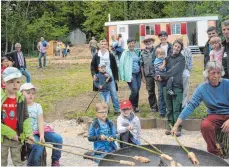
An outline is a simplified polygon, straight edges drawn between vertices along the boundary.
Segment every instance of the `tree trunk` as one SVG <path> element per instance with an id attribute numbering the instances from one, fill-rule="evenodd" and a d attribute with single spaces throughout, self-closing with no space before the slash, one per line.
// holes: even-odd
<path id="1" fill-rule="evenodd" d="M 6 28 L 5 27 L 6 35 L 6 40 L 5 51 L 5 55 L 8 51 L 8 27 L 7 29 L 8 23 L 8 6 L 7 4 L 6 13 L 6 20 L 5 24 Z"/>
<path id="2" fill-rule="evenodd" d="M 34 52 L 34 39 L 33 37 L 32 44 L 32 51 L 31 58 L 33 56 Z"/>
<path id="3" fill-rule="evenodd" d="M 14 46 L 14 42 L 12 40 L 11 45 L 11 53 L 13 50 Z"/>
<path id="4" fill-rule="evenodd" d="M 28 0 L 27 8 L 26 9 L 25 17 L 27 20 L 29 7 L 30 3 L 30 0 Z"/>

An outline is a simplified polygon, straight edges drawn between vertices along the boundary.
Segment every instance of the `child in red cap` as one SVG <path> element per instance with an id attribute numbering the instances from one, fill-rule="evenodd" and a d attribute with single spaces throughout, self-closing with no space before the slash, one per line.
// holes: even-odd
<path id="1" fill-rule="evenodd" d="M 139 145 L 140 145 L 140 140 L 139 136 L 141 132 L 141 127 L 139 118 L 134 114 L 132 105 L 130 101 L 129 100 L 125 100 L 120 103 L 121 114 L 117 119 L 117 132 L 118 132 L 120 136 L 120 140 L 123 141 L 134 144 Z M 120 147 L 122 148 L 128 146 L 120 142 Z"/>

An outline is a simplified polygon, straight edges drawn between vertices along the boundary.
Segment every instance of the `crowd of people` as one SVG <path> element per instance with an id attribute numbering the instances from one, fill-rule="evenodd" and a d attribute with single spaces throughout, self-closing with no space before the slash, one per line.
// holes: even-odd
<path id="1" fill-rule="evenodd" d="M 151 112 L 159 112 L 161 117 L 167 117 L 167 126 L 166 135 L 174 134 L 178 137 L 181 136 L 182 123 L 194 110 L 202 100 L 207 107 L 208 116 L 201 122 L 201 132 L 207 144 L 208 151 L 221 157 L 221 153 L 216 144 L 216 139 L 215 134 L 217 129 L 228 134 L 229 130 L 229 40 L 229 20 L 222 22 L 222 31 L 225 39 L 222 44 L 215 27 L 209 27 L 207 31 L 209 37 L 205 49 L 204 70 L 203 74 L 205 79 L 204 83 L 200 84 L 194 93 L 192 99 L 188 102 L 187 97 L 189 85 L 190 73 L 192 69 L 192 55 L 189 49 L 183 45 L 182 39 L 177 39 L 172 44 L 168 42 L 168 35 L 166 31 L 161 31 L 158 36 L 160 40 L 160 44 L 154 47 L 155 38 L 146 38 L 143 42 L 146 48 L 141 51 L 135 48 L 136 40 L 131 38 L 127 40 L 128 49 L 124 50 L 124 44 L 121 34 L 117 42 L 112 36 L 113 41 L 110 52 L 106 39 L 101 40 L 98 45 L 94 38 L 90 44 L 90 48 L 92 52 L 91 73 L 93 80 L 93 90 L 99 91 L 101 102 L 96 104 L 95 108 L 96 118 L 92 123 L 88 131 L 88 141 L 93 142 L 94 150 L 106 152 L 111 152 L 117 149 L 115 139 L 136 145 L 140 145 L 141 126 L 140 121 L 136 113 L 141 111 L 139 104 L 141 82 L 145 83 L 148 94 L 148 99 Z M 49 142 L 62 144 L 63 140 L 61 136 L 44 123 L 43 112 L 41 104 L 35 102 L 36 88 L 31 82 L 31 76 L 26 67 L 26 62 L 22 52 L 20 43 L 15 43 L 15 51 L 1 58 L 2 70 L 2 80 L 1 99 L 2 103 L 1 118 L 1 165 L 6 166 L 8 162 L 8 153 L 10 148 L 13 165 L 18 166 L 24 165 L 21 147 L 25 145 L 25 141 L 30 142 L 31 151 L 27 163 L 28 166 L 38 166 L 44 147 L 36 143 L 39 142 Z M 128 100 L 119 102 L 117 92 L 119 79 L 126 82 L 131 92 Z M 49 44 L 42 38 L 38 45 L 39 55 L 39 68 L 46 67 L 46 50 Z M 114 114 L 117 115 L 117 131 L 113 122 L 107 118 L 110 97 L 112 101 L 114 109 Z M 53 150 L 51 158 L 52 160 L 52 166 L 60 166 L 59 161 L 61 157 L 61 150 Z M 85 155 L 93 156 L 99 158 L 104 157 L 104 153 L 86 152 Z M 26 76 L 26 83 L 21 85 L 21 80 L 22 74 Z M 158 103 L 155 91 L 155 84 L 157 84 L 158 90 Z M 8 67 L 8 60 L 13 61 L 13 67 Z M 124 143 L 119 143 L 121 148 L 129 146 Z M 53 144 L 54 147 L 61 149 L 63 146 Z M 42 57 L 44 62 L 42 67 Z M 96 46 L 96 50 L 92 47 Z"/>
<path id="2" fill-rule="evenodd" d="M 209 39 L 206 44 L 204 51 L 204 70 L 203 74 L 205 79 L 204 83 L 199 85 L 193 95 L 192 99 L 188 102 L 188 97 L 190 74 L 193 67 L 192 58 L 192 54 L 189 48 L 185 47 L 181 38 L 175 40 L 172 44 L 168 42 L 168 35 L 166 31 L 161 31 L 158 36 L 160 43 L 154 48 L 154 38 L 145 38 L 143 42 L 146 48 L 141 51 L 135 48 L 135 39 L 131 38 L 127 40 L 128 49 L 124 50 L 119 59 L 114 48 L 118 44 L 112 35 L 112 41 L 110 53 L 107 40 L 100 40 L 98 52 L 92 57 L 91 67 L 91 71 L 94 82 L 99 91 L 106 90 L 107 94 L 110 94 L 115 110 L 115 115 L 119 115 L 117 119 L 117 132 L 120 139 L 129 143 L 140 144 L 139 136 L 141 131 L 140 119 L 134 114 L 141 111 L 139 107 L 139 91 L 141 87 L 141 82 L 145 83 L 148 94 L 148 99 L 151 112 L 155 112 L 159 111 L 161 117 L 167 117 L 167 126 L 166 135 L 172 135 L 181 136 L 182 123 L 194 110 L 203 101 L 207 108 L 208 116 L 201 122 L 201 132 L 207 144 L 208 151 L 219 156 L 223 156 L 216 144 L 216 131 L 229 132 L 229 65 L 229 20 L 222 22 L 222 30 L 225 40 L 222 42 L 216 31 L 216 27 L 209 27 L 207 31 Z M 90 126 L 88 140 L 94 142 L 94 149 L 106 152 L 114 151 L 116 148 L 114 140 L 118 135 L 114 136 L 114 127 L 112 121 L 106 118 L 109 110 L 109 102 L 101 98 L 102 103 L 96 104 L 96 115 L 97 119 Z M 124 100 L 119 104 L 117 97 L 117 93 L 113 94 L 112 92 L 119 79 L 126 82 L 129 87 L 131 92 L 128 100 Z M 155 83 L 157 84 L 158 90 L 158 102 L 157 102 L 155 90 Z M 88 152 L 87 155 L 91 155 L 103 157 L 103 154 L 92 153 Z M 99 83 L 100 80 L 97 74 L 103 72 L 103 81 Z M 127 145 L 120 143 L 121 148 Z M 103 84 L 107 84 L 106 88 Z M 107 126 L 107 130 L 103 129 Z M 111 85 L 111 78 L 113 82 Z"/>

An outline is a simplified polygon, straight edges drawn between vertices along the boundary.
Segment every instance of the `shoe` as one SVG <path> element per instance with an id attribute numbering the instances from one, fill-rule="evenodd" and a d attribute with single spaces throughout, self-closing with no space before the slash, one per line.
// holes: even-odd
<path id="1" fill-rule="evenodd" d="M 176 137 L 180 137 L 181 136 L 181 132 L 177 132 L 176 135 Z"/>
<path id="2" fill-rule="evenodd" d="M 43 67 L 38 67 L 38 69 L 41 69 Z"/>
<path id="3" fill-rule="evenodd" d="M 52 161 L 51 167 L 52 166 L 60 166 L 59 160 L 55 160 L 57 161 Z"/>
<path id="4" fill-rule="evenodd" d="M 82 157 L 85 159 L 93 160 L 94 153 L 92 152 L 85 152 L 84 155 L 89 156 L 91 157 Z"/>
<path id="5" fill-rule="evenodd" d="M 172 96 L 176 95 L 175 94 L 173 90 L 168 90 L 168 92 L 167 93 Z"/>
<path id="6" fill-rule="evenodd" d="M 153 112 L 158 112 L 156 108 L 151 108 L 150 111 Z"/>
<path id="7" fill-rule="evenodd" d="M 171 135 L 171 130 L 166 130 L 165 133 L 167 135 Z"/>
<path id="8" fill-rule="evenodd" d="M 164 114 L 160 114 L 161 119 L 162 118 L 165 118 L 165 115 Z"/>
<path id="9" fill-rule="evenodd" d="M 141 111 L 137 106 L 135 109 L 134 107 L 134 112 L 137 113 L 137 112 L 141 112 Z"/>

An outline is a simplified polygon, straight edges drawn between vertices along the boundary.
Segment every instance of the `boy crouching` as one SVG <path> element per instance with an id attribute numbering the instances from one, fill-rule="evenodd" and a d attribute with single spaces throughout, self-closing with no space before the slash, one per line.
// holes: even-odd
<path id="1" fill-rule="evenodd" d="M 141 133 L 141 127 L 139 118 L 134 114 L 131 102 L 128 100 L 124 100 L 126 101 L 121 102 L 120 107 L 121 111 L 121 115 L 117 118 L 117 132 L 118 132 L 120 136 L 120 140 L 126 142 L 131 143 L 136 145 L 140 145 L 140 140 L 139 136 Z M 123 148 L 123 147 L 127 147 L 128 145 L 121 143 L 120 142 L 120 147 Z"/>

